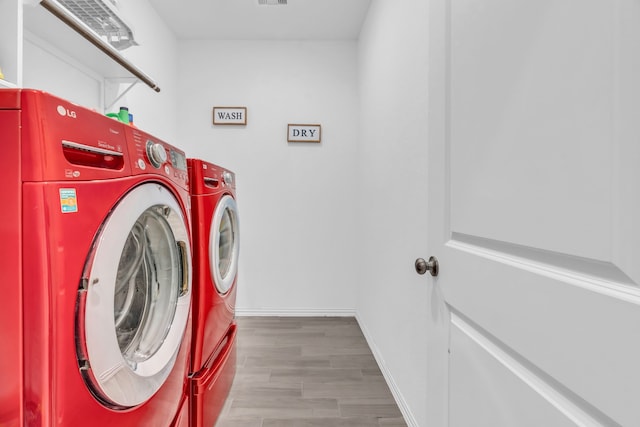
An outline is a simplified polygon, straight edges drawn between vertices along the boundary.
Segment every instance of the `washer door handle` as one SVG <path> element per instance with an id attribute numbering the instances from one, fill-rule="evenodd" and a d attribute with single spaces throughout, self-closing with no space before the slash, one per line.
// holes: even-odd
<path id="1" fill-rule="evenodd" d="M 189 269 L 187 244 L 183 241 L 178 241 L 177 244 L 181 260 L 181 267 L 182 277 L 179 296 L 185 296 L 189 291 Z"/>
<path id="2" fill-rule="evenodd" d="M 432 255 L 427 262 L 422 258 L 416 259 L 415 264 L 415 269 L 418 274 L 422 275 L 429 271 L 432 277 L 438 276 L 439 270 L 439 264 L 437 258 Z"/>

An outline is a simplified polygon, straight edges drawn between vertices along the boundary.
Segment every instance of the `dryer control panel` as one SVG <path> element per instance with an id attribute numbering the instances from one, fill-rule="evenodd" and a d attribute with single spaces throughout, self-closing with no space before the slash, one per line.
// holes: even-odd
<path id="1" fill-rule="evenodd" d="M 203 195 L 229 192 L 234 194 L 236 186 L 236 178 L 235 173 L 227 169 L 212 163 L 199 159 L 189 159 L 187 161 L 190 177 L 190 190 L 192 194 L 199 195 Z"/>

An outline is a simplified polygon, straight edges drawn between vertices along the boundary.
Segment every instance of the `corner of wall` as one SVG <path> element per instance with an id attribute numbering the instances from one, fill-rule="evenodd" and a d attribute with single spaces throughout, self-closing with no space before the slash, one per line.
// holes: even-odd
<path id="1" fill-rule="evenodd" d="M 404 397 L 390 370 L 385 361 L 385 360 L 372 335 L 358 313 L 356 311 L 355 318 L 358 323 L 380 369 L 401 412 L 408 427 L 420 427 L 412 411 L 410 406 Z"/>

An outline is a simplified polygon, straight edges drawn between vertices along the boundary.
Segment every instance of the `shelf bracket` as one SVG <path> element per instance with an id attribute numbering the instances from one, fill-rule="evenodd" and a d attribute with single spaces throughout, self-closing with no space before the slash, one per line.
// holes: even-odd
<path id="1" fill-rule="evenodd" d="M 105 79 L 104 91 L 104 102 L 105 100 L 104 109 L 105 114 L 124 96 L 140 81 L 139 79 L 127 78 L 122 79 Z M 107 83 L 114 83 L 119 85 L 120 83 L 124 83 L 126 82 L 130 82 L 129 86 L 115 97 L 111 103 L 107 103 L 107 101 L 110 97 Z"/>

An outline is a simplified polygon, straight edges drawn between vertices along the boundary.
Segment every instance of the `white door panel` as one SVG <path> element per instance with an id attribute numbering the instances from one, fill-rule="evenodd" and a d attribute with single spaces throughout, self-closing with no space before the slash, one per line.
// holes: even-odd
<path id="1" fill-rule="evenodd" d="M 430 249 L 440 259 L 441 273 L 432 283 L 441 295 L 439 311 L 450 310 L 451 316 L 439 316 L 435 327 L 450 334 L 449 349 L 441 345 L 440 354 L 450 351 L 450 356 L 430 359 L 429 373 L 448 368 L 448 381 L 430 383 L 430 395 L 429 410 L 433 425 L 548 425 L 640 425 L 640 366 L 640 118 L 640 1 L 518 0 L 432 0 L 430 23 L 430 146 L 429 151 Z M 517 362 L 508 367 L 496 354 L 505 354 Z M 476 343 L 483 340 L 493 345 L 494 352 Z M 449 319 L 458 319 L 464 328 L 452 326 Z M 552 399 L 554 403 L 547 409 L 536 409 Z M 530 381 L 515 381 L 515 377 L 534 378 Z"/>
<path id="2" fill-rule="evenodd" d="M 483 1 L 480 8 L 474 0 L 454 0 L 451 7 L 450 155 L 452 231 L 595 259 L 611 259 L 611 205 L 601 197 L 611 193 L 612 179 L 612 51 L 612 9 L 609 2 L 543 1 L 527 2 Z"/>
<path id="3" fill-rule="evenodd" d="M 632 279 L 636 284 L 640 283 L 640 262 L 638 262 L 639 252 L 637 242 L 640 235 L 640 194 L 637 183 L 638 175 L 637 171 L 640 159 L 640 145 L 638 138 L 640 131 L 640 87 L 637 83 L 640 72 L 640 57 L 637 53 L 640 46 L 640 2 L 632 0 L 617 0 L 617 7 L 614 54 L 616 89 L 614 95 L 615 109 L 613 133 L 616 143 L 614 151 L 613 186 L 614 190 L 611 195 L 613 206 L 613 262 Z"/>
<path id="4" fill-rule="evenodd" d="M 468 386 L 452 388 L 450 426 L 479 427 L 511 426 L 526 427 L 555 426 L 575 426 L 577 420 L 589 423 L 590 417 L 583 415 L 579 409 L 569 412 L 564 411 L 567 401 L 544 384 L 537 381 L 536 376 L 507 354 L 478 334 L 460 319 L 453 316 L 454 325 L 451 329 L 451 347 L 457 350 L 451 353 L 451 381 L 455 383 L 463 383 Z"/>
<path id="5" fill-rule="evenodd" d="M 640 310 L 637 304 L 638 296 L 606 285 L 606 281 L 589 280 L 551 266 L 466 244 L 451 241 L 445 250 L 450 260 L 465 267 L 446 272 L 447 282 L 465 282 L 465 286 L 451 286 L 443 291 L 452 311 L 465 317 L 471 325 L 506 350 L 514 352 L 605 414 L 613 411 L 621 413 L 632 411 L 636 397 L 640 395 L 640 370 L 637 366 L 639 337 Z M 613 390 L 626 390 L 619 394 Z"/>

